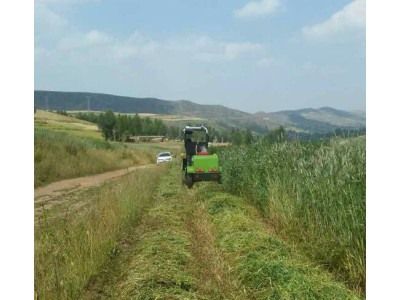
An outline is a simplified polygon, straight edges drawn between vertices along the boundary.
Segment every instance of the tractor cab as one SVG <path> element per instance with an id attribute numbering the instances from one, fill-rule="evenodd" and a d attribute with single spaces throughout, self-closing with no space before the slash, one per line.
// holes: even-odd
<path id="1" fill-rule="evenodd" d="M 203 126 L 199 127 L 191 127 L 187 126 L 183 131 L 184 135 L 184 143 L 186 154 L 186 156 L 192 156 L 200 153 L 204 155 L 208 154 L 208 147 L 209 137 L 207 128 Z"/>
<path id="2" fill-rule="evenodd" d="M 218 156 L 215 154 L 211 155 L 208 151 L 209 136 L 207 128 L 203 125 L 199 127 L 194 127 L 186 126 L 183 130 L 185 152 L 182 157 L 183 182 L 190 188 L 192 187 L 195 182 L 202 181 L 216 181 L 221 182 L 221 168 L 218 164 Z"/>

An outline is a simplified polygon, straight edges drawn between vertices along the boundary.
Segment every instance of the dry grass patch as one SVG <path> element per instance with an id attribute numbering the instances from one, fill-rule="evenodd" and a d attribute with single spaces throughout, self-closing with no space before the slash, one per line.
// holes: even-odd
<path id="1" fill-rule="evenodd" d="M 155 159 L 156 151 L 149 149 L 134 150 L 123 144 L 109 143 L 105 141 L 92 139 L 83 139 L 68 135 L 64 133 L 36 128 L 35 133 L 34 156 L 35 168 L 34 172 L 35 178 L 35 187 L 45 185 L 52 182 L 70 178 L 96 174 L 128 167 L 147 164 L 154 163 Z"/>

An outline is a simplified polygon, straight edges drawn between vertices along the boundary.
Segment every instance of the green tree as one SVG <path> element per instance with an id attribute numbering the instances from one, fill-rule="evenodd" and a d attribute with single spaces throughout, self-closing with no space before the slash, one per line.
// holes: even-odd
<path id="1" fill-rule="evenodd" d="M 244 133 L 244 143 L 247 145 L 249 145 L 253 143 L 254 141 L 254 137 L 252 131 L 250 129 L 246 129 Z"/>
<path id="2" fill-rule="evenodd" d="M 98 126 L 106 140 L 113 139 L 116 137 L 114 135 L 115 131 L 116 123 L 117 119 L 115 115 L 112 110 L 106 110 L 105 112 L 99 115 L 99 121 Z"/>
<path id="3" fill-rule="evenodd" d="M 142 134 L 143 129 L 142 128 L 142 120 L 137 113 L 136 113 L 134 117 L 132 119 L 132 130 L 134 133 L 134 134 L 138 135 Z"/>
<path id="4" fill-rule="evenodd" d="M 230 136 L 230 138 L 231 142 L 235 145 L 242 145 L 243 143 L 243 139 L 242 132 L 238 129 L 232 129 Z"/>
<path id="5" fill-rule="evenodd" d="M 281 127 L 272 130 L 271 129 L 269 133 L 266 137 L 267 141 L 272 142 L 281 142 L 286 141 L 288 140 L 288 136 L 283 126 L 279 126 Z"/>
<path id="6" fill-rule="evenodd" d="M 128 136 L 132 134 L 133 134 L 132 129 L 131 122 L 132 124 L 132 118 L 127 115 L 121 115 L 119 114 L 116 119 L 115 131 L 116 139 L 119 141 L 125 141 Z"/>

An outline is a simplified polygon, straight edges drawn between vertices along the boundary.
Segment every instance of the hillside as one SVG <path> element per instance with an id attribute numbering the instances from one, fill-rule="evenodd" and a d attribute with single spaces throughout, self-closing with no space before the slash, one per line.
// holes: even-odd
<path id="1" fill-rule="evenodd" d="M 34 107 L 51 110 L 59 110 L 80 111 L 84 110 L 101 111 L 108 109 L 122 113 L 139 113 L 169 116 L 168 115 L 180 116 L 176 125 L 183 126 L 189 122 L 193 125 L 199 125 L 196 123 L 202 123 L 221 128 L 249 128 L 258 133 L 265 133 L 266 127 L 270 129 L 283 126 L 287 129 L 299 132 L 318 133 L 330 132 L 337 128 L 356 128 L 365 127 L 365 111 L 348 112 L 328 107 L 316 109 L 309 108 L 268 113 L 260 112 L 253 114 L 218 105 L 204 105 L 185 100 L 172 101 L 153 98 L 138 98 L 96 93 L 44 91 L 34 91 Z M 166 122 L 178 120 L 165 120 Z"/>
<path id="2" fill-rule="evenodd" d="M 232 109 L 219 105 L 202 105 L 186 100 L 172 101 L 153 98 L 138 98 L 96 93 L 72 92 L 40 91 L 35 91 L 34 95 L 35 99 L 35 107 L 53 110 L 86 110 L 103 111 L 107 109 L 111 109 L 118 112 L 125 113 L 147 113 L 171 115 L 181 115 L 212 118 L 231 117 L 245 117 L 251 114 Z"/>
<path id="3" fill-rule="evenodd" d="M 343 111 L 328 107 L 322 107 L 318 109 L 309 108 L 303 109 L 282 111 L 270 113 L 260 112 L 254 114 L 255 117 L 258 123 L 264 124 L 270 128 L 275 128 L 279 126 L 283 126 L 287 129 L 302 132 L 316 132 L 321 133 L 333 131 L 337 128 L 360 128 L 366 126 L 365 112 L 361 111 L 351 112 Z"/>

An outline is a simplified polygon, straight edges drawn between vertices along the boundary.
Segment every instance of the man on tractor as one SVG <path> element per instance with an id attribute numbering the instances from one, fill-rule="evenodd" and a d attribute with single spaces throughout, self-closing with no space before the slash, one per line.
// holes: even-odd
<path id="1" fill-rule="evenodd" d="M 185 152 L 182 156 L 183 183 L 192 189 L 194 182 L 207 181 L 216 181 L 221 183 L 222 177 L 222 168 L 219 164 L 218 159 L 218 155 L 216 154 L 211 155 L 208 151 L 208 145 L 209 139 L 207 127 L 203 126 L 197 127 L 193 127 L 187 126 L 183 129 Z"/>

